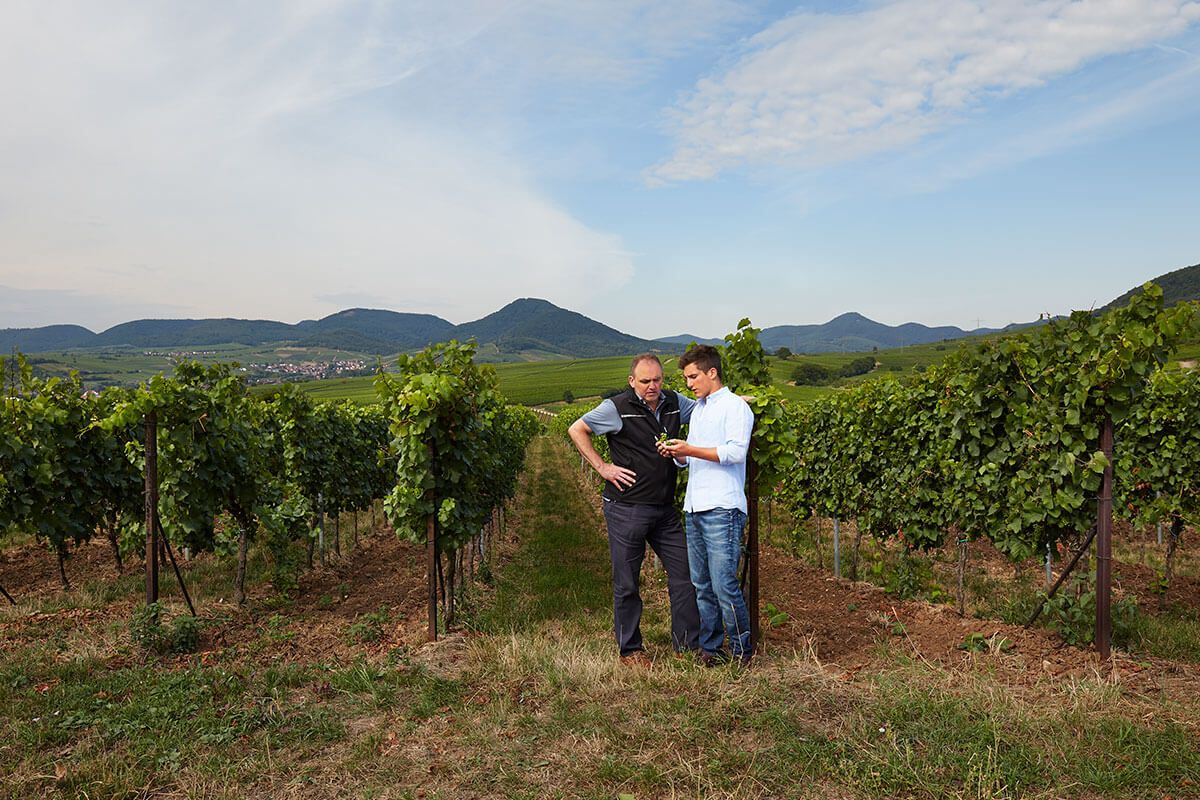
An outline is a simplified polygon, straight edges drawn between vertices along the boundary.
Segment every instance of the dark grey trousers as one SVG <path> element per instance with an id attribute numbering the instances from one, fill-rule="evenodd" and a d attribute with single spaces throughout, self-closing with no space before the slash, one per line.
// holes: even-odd
<path id="1" fill-rule="evenodd" d="M 671 613 L 672 645 L 676 651 L 697 649 L 700 622 L 695 592 L 690 576 L 685 535 L 678 512 L 673 505 L 645 505 L 606 500 L 603 504 L 611 552 L 614 613 L 614 631 L 620 654 L 625 655 L 644 649 L 640 626 L 642 603 L 639 592 L 639 580 L 647 543 L 658 556 L 667 574 Z"/>

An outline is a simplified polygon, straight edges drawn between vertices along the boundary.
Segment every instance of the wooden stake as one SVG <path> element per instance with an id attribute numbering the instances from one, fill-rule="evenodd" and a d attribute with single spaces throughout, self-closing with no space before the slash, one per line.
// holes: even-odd
<path id="1" fill-rule="evenodd" d="M 69 580 L 65 571 L 66 549 L 65 544 L 60 544 L 56 549 L 60 578 L 63 589 L 69 591 L 71 587 Z"/>
<path id="2" fill-rule="evenodd" d="M 1090 546 L 1097 533 L 1097 528 L 1093 525 L 1084 541 L 1057 580 L 1047 593 L 1046 597 L 1040 602 L 1029 620 L 1025 623 L 1024 627 L 1028 628 L 1035 622 L 1042 612 L 1047 601 L 1052 598 L 1079 562 Z"/>
<path id="3" fill-rule="evenodd" d="M 958 540 L 957 594 L 958 613 L 960 617 L 965 616 L 965 571 L 968 555 L 968 543 L 965 536 L 960 536 Z"/>
<path id="4" fill-rule="evenodd" d="M 1112 504 L 1113 471 L 1112 466 L 1113 440 L 1113 423 L 1110 415 L 1105 415 L 1101 433 L 1101 448 L 1108 461 L 1103 475 L 1098 505 L 1096 548 L 1097 568 L 1096 593 L 1096 643 L 1102 660 L 1109 660 L 1111 653 L 1112 628 L 1111 623 L 1111 538 L 1113 511 Z"/>
<path id="5" fill-rule="evenodd" d="M 175 558 L 169 541 L 162 529 L 161 519 L 156 512 L 155 521 L 157 533 L 161 540 L 163 548 L 168 556 L 178 583 L 190 612 L 193 617 L 197 616 L 195 609 Z M 239 593 L 243 584 L 244 570 L 244 555 L 241 560 L 239 572 Z M 243 537 L 245 536 L 243 528 Z"/>
<path id="6" fill-rule="evenodd" d="M 427 519 L 427 564 L 428 616 L 427 641 L 437 641 L 437 618 L 438 612 L 437 571 L 435 517 L 431 514 Z"/>
<path id="7" fill-rule="evenodd" d="M 149 605 L 158 601 L 158 562 L 157 527 L 156 522 L 158 511 L 157 452 L 157 422 L 156 413 L 152 411 L 145 416 L 145 472 L 144 476 L 145 526 L 146 537 L 145 550 L 145 569 L 146 601 Z"/>
<path id="8" fill-rule="evenodd" d="M 748 539 L 747 543 L 749 570 L 749 597 L 746 598 L 750 617 L 750 648 L 752 653 L 758 651 L 760 640 L 759 587 L 759 523 L 758 504 L 759 500 L 758 479 L 758 467 L 752 453 L 747 461 L 748 500 Z"/>

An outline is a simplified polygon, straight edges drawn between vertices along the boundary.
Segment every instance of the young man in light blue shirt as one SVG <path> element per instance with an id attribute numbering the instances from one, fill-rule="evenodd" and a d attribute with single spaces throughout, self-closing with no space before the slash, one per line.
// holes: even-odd
<path id="1" fill-rule="evenodd" d="M 737 576 L 741 553 L 741 534 L 747 518 L 747 502 L 744 488 L 747 456 L 754 419 L 749 405 L 723 385 L 719 351 L 703 344 L 689 349 L 678 361 L 689 388 L 696 398 L 686 442 L 675 439 L 659 445 L 660 452 L 690 467 L 684 504 L 689 565 L 700 614 L 700 644 L 705 664 L 716 664 L 731 656 L 746 665 L 750 660 L 750 618 Z M 729 641 L 729 655 L 722 649 L 726 636 Z"/>

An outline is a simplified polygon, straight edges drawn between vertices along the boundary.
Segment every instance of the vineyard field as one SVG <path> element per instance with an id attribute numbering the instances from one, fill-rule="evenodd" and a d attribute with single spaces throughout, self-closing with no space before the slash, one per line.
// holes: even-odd
<path id="1" fill-rule="evenodd" d="M 563 360 L 494 364 L 499 388 L 509 402 L 530 406 L 561 402 L 565 392 L 569 391 L 576 397 L 596 396 L 608 390 L 624 386 L 629 372 L 629 357 L 621 356 L 591 359 Z M 346 399 L 360 403 L 374 402 L 374 391 L 371 377 L 313 381 L 299 384 L 299 388 L 315 398 L 330 400 Z"/>
<path id="2" fill-rule="evenodd" d="M 0 798 L 112 796 L 144 791 L 218 798 L 382 796 L 573 797 L 829 797 L 1187 797 L 1200 774 L 1200 664 L 1136 649 L 1117 657 L 1115 675 L 1102 674 L 1093 651 L 1063 646 L 1051 632 L 973 616 L 961 619 L 943 604 L 898 596 L 868 582 L 837 581 L 813 562 L 815 541 L 776 508 L 764 511 L 767 539 L 763 552 L 764 648 L 751 671 L 709 670 L 671 656 L 665 579 L 646 561 L 644 632 L 656 668 L 647 674 L 620 668 L 612 651 L 605 530 L 593 486 L 563 442 L 536 439 L 503 537 L 494 541 L 493 578 L 464 599 L 465 631 L 423 644 L 423 552 L 360 514 L 359 544 L 351 544 L 351 516 L 342 517 L 343 555 L 302 577 L 294 593 L 282 597 L 269 586 L 269 558 L 256 548 L 250 559 L 249 603 L 240 609 L 230 603 L 229 556 L 200 555 L 183 566 L 203 620 L 200 646 L 194 655 L 144 656 L 129 644 L 128 616 L 140 601 L 137 570 L 117 580 L 104 543 L 86 545 L 69 564 L 78 589 L 64 594 L 51 564 L 28 543 L 0 553 L 0 580 L 20 594 L 17 608 L 0 608 L 0 723 L 7 730 Z M 972 575 L 984 593 L 991 578 L 1012 580 L 1005 560 L 979 552 Z M 897 554 L 868 543 L 863 548 L 864 575 Z M 1180 569 L 1192 581 L 1200 553 L 1189 529 Z M 171 614 L 187 613 L 170 587 L 163 593 Z M 983 640 L 977 652 L 959 646 Z"/>
<path id="3" fill-rule="evenodd" d="M 112 386 L 132 386 L 171 371 L 173 363 L 180 359 L 191 359 L 205 364 L 238 363 L 249 377 L 267 379 L 286 374 L 303 375 L 305 369 L 317 369 L 309 365 L 353 362 L 368 370 L 376 364 L 375 356 L 327 348 L 262 345 L 219 344 L 215 345 L 136 348 L 128 346 L 101 348 L 86 348 L 30 354 L 28 358 L 38 374 L 48 377 L 65 377 L 72 371 L 78 372 L 87 387 L 97 389 Z"/>
<path id="4" fill-rule="evenodd" d="M 1197 547 L 1200 375 L 1172 361 L 1200 325 L 1196 307 L 1164 307 L 1161 289 L 1149 283 L 1124 306 L 1096 316 L 1082 311 L 1021 334 L 959 347 L 878 354 L 876 368 L 790 404 L 779 374 L 797 361 L 768 356 L 748 318 L 724 340 L 723 379 L 755 412 L 749 492 L 760 497 L 750 551 L 757 651 L 752 664 L 710 670 L 696 658 L 672 656 L 662 574 L 646 561 L 648 672 L 614 658 L 608 557 L 595 468 L 571 449 L 565 432 L 595 398 L 535 413 L 504 394 L 561 392 L 556 407 L 580 385 L 619 389 L 626 359 L 480 367 L 474 343 L 432 345 L 371 380 L 376 403 L 320 402 L 292 384 L 254 394 L 233 365 L 187 361 L 135 388 L 86 393 L 77 377 L 45 380 L 16 358 L 0 411 L 0 528 L 17 536 L 1 546 L 0 722 L 8 731 L 2 797 L 155 794 L 573 796 L 1137 797 L 1190 796 L 1200 780 L 1200 564 Z M 861 373 L 876 359 L 822 355 L 823 368 Z M 190 614 L 175 597 L 168 560 Z"/>
<path id="5" fill-rule="evenodd" d="M 623 384 L 628 371 L 628 356 L 606 358 L 494 363 L 501 389 L 510 402 L 526 405 L 541 405 L 561 401 L 566 390 L 578 398 L 591 397 Z M 147 355 L 124 347 L 105 350 L 74 350 L 35 354 L 31 359 L 40 374 L 64 377 L 72 370 L 78 370 L 88 386 L 131 385 L 171 370 L 171 355 Z M 218 345 L 199 348 L 172 348 L 204 363 L 230 362 L 267 365 L 310 361 L 361 360 L 368 370 L 377 363 L 378 357 L 341 351 L 307 348 L 251 347 L 236 345 Z M 888 349 L 870 353 L 880 364 L 872 374 L 838 381 L 838 385 L 847 385 L 885 375 L 904 376 L 937 363 L 962 346 L 979 342 L 978 337 L 947 342 Z M 771 358 L 770 367 L 773 383 L 789 401 L 806 403 L 835 391 L 831 386 L 790 386 L 792 372 L 801 364 L 813 364 L 835 370 L 867 353 L 849 352 L 814 355 L 795 355 L 786 360 Z M 371 404 L 377 401 L 371 376 L 310 379 L 296 384 L 315 399 Z M 1200 344 L 1184 344 L 1172 359 L 1200 359 Z M 254 386 L 255 392 L 267 392 L 271 383 Z M 394 369 L 394 358 L 382 359 L 385 368 Z M 673 358 L 663 357 L 669 369 Z"/>
<path id="6" fill-rule="evenodd" d="M 543 405 L 561 401 L 568 390 L 576 398 L 595 397 L 608 390 L 625 386 L 629 368 L 629 356 L 603 358 L 494 364 L 500 388 L 510 402 L 526 405 Z M 787 400 L 804 403 L 835 391 L 831 386 L 789 386 L 792 373 L 799 364 L 810 363 L 836 370 L 866 353 L 828 353 L 819 355 L 802 355 L 784 359 L 771 358 L 770 363 L 771 378 Z M 869 375 L 844 381 L 850 383 L 886 374 L 911 374 L 915 368 L 936 363 L 959 346 L 955 343 L 924 345 L 872 353 L 880 363 L 878 369 Z M 373 402 L 374 395 L 369 377 L 310 381 L 299 386 L 315 398 L 334 400 L 346 399 L 360 403 Z M 663 362 L 668 381 L 678 373 L 674 357 L 663 355 Z"/>

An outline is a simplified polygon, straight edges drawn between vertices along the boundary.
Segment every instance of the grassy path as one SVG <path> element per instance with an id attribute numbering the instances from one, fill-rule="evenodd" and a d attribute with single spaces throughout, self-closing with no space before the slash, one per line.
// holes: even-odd
<path id="1" fill-rule="evenodd" d="M 543 623 L 570 623 L 590 629 L 586 617 L 596 613 L 607 622 L 611 599 L 609 584 L 609 557 L 605 541 L 597 535 L 597 521 L 595 513 L 582 496 L 571 474 L 562 449 L 542 437 L 533 444 L 529 459 L 529 469 L 523 480 L 520 519 L 521 549 L 498 576 L 495 599 L 480 616 L 478 623 L 482 629 L 493 632 L 536 632 Z"/>

